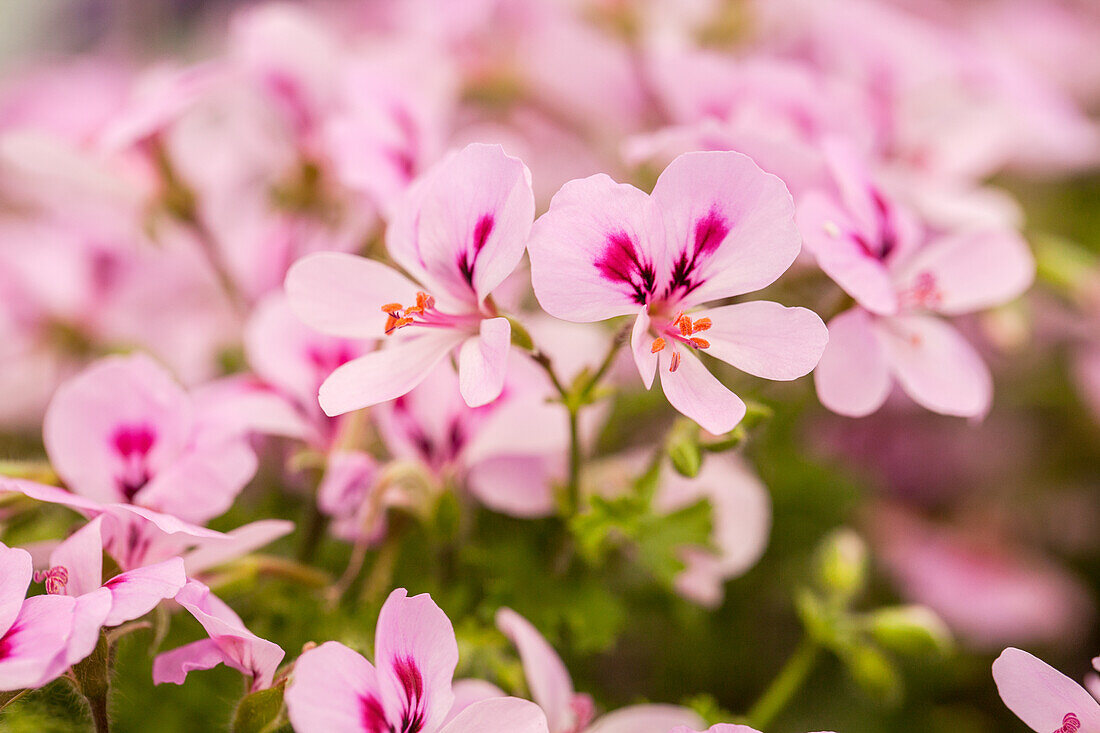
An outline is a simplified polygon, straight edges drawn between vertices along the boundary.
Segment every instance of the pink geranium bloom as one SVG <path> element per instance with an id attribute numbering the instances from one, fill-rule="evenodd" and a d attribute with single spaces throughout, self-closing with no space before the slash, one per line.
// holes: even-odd
<path id="1" fill-rule="evenodd" d="M 683 707 L 659 704 L 636 705 L 616 710 L 593 721 L 595 711 L 592 699 L 587 695 L 576 693 L 570 676 L 563 662 L 547 641 L 529 621 L 510 609 L 502 608 L 497 612 L 496 625 L 517 646 L 532 699 L 546 712 L 550 733 L 665 733 L 673 726 L 701 726 L 704 722 L 697 713 Z"/>
<path id="2" fill-rule="evenodd" d="M 451 622 L 427 594 L 409 597 L 404 589 L 394 590 L 380 611 L 375 638 L 375 665 L 347 647 L 332 641 L 304 653 L 297 661 L 284 696 L 292 725 L 300 733 L 374 733 L 397 730 L 407 733 L 548 733 L 545 714 L 530 702 L 508 697 L 485 699 L 472 703 L 447 722 L 455 697 L 451 683 L 459 655 Z"/>
<path id="3" fill-rule="evenodd" d="M 25 598 L 33 573 L 31 555 L 24 550 L 0 545 L 0 659 L 0 690 L 16 690 L 41 686 L 61 675 L 68 665 L 65 661 L 74 627 L 76 599 L 53 595 Z"/>
<path id="4" fill-rule="evenodd" d="M 104 358 L 59 388 L 47 411 L 42 434 L 52 466 L 73 492 L 101 503 L 128 503 L 202 523 L 224 512 L 256 471 L 256 457 L 244 438 L 205 420 L 195 409 L 190 397 L 165 370 L 145 355 Z"/>
<path id="5" fill-rule="evenodd" d="M 663 171 L 651 195 L 601 174 L 566 184 L 553 199 L 549 212 L 538 220 L 529 243 L 534 290 L 544 310 L 567 321 L 588 322 L 636 314 L 631 344 L 638 369 L 648 389 L 659 371 L 662 388 L 673 406 L 714 434 L 731 430 L 745 414 L 745 404 L 710 373 L 696 355 L 701 350 L 754 375 L 784 381 L 807 374 L 817 363 L 828 337 L 824 326 L 814 312 L 763 301 L 734 304 L 687 313 L 695 306 L 761 289 L 779 277 L 798 255 L 800 244 L 791 197 L 781 180 L 760 170 L 748 157 L 731 151 L 682 154 Z"/>
<path id="6" fill-rule="evenodd" d="M 830 340 L 814 378 L 823 405 L 840 414 L 856 417 L 872 413 L 884 403 L 895 378 L 914 401 L 935 412 L 972 417 L 984 415 L 992 400 L 992 380 L 984 361 L 959 333 L 940 316 L 957 316 L 1004 303 L 1022 294 L 1033 281 L 1035 264 L 1025 241 L 1014 231 L 1006 229 L 969 230 L 927 237 L 914 217 L 879 190 L 851 149 L 831 144 L 826 151 L 837 186 L 833 193 L 808 193 L 800 203 L 798 216 L 807 247 L 822 269 L 860 305 L 835 317 L 829 324 Z"/>
<path id="7" fill-rule="evenodd" d="M 437 363 L 457 347 L 461 393 L 469 406 L 491 403 L 502 390 L 511 335 L 509 320 L 497 316 L 488 296 L 519 264 L 533 217 L 534 203 L 528 171 L 520 160 L 505 155 L 501 147 L 475 144 L 447 157 L 409 190 L 386 234 L 390 255 L 422 284 L 418 285 L 395 270 L 376 261 L 332 252 L 313 255 L 298 261 L 288 273 L 286 287 L 292 308 L 305 323 L 323 332 L 347 338 L 371 339 L 386 336 L 394 343 L 339 367 L 320 387 L 320 403 L 327 415 L 336 415 L 399 397 L 420 383 Z"/>
<path id="8" fill-rule="evenodd" d="M 189 671 L 209 669 L 221 663 L 233 668 L 250 678 L 250 685 L 252 692 L 272 686 L 275 672 L 285 653 L 278 645 L 251 634 L 236 614 L 204 585 L 194 580 L 189 580 L 174 599 L 197 619 L 210 637 L 156 656 L 153 666 L 153 684 L 170 683 L 182 685 Z"/>
<path id="9" fill-rule="evenodd" d="M 761 732 L 746 725 L 722 724 L 717 724 L 703 731 L 697 731 L 691 728 L 684 726 L 676 727 L 667 733 L 761 733 Z M 823 733 L 831 733 L 829 732 L 820 732 Z"/>
<path id="10" fill-rule="evenodd" d="M 1083 687 L 1032 655 L 1015 648 L 1007 648 L 993 664 L 992 671 L 999 693 L 1006 706 L 1033 730 L 1039 733 L 1092 733 L 1100 730 L 1100 705 Z"/>

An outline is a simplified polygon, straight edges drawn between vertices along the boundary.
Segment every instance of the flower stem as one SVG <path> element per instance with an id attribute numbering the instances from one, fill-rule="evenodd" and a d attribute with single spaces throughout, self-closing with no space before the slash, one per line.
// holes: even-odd
<path id="1" fill-rule="evenodd" d="M 106 634 L 101 632 L 99 642 L 89 656 L 72 667 L 72 679 L 88 703 L 96 733 L 109 733 L 109 720 L 107 706 L 110 682 L 112 650 Z"/>
<path id="2" fill-rule="evenodd" d="M 752 707 L 747 716 L 749 725 L 760 730 L 767 728 L 789 703 L 792 698 L 805 682 L 815 665 L 820 652 L 820 646 L 810 638 L 804 638 L 767 689 Z"/>

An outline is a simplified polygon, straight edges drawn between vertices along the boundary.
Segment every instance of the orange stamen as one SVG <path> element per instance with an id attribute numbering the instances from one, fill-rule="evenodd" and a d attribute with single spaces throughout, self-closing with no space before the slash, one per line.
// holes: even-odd
<path id="1" fill-rule="evenodd" d="M 384 330 L 386 335 L 390 334 L 398 327 L 398 323 L 401 319 L 393 314 L 389 314 L 386 322 Z"/>
<path id="2" fill-rule="evenodd" d="M 692 332 L 692 323 L 690 317 L 686 316 L 680 316 L 675 323 L 682 336 L 690 336 Z"/>
<path id="3" fill-rule="evenodd" d="M 669 368 L 669 372 L 675 372 L 678 368 L 681 361 L 681 357 L 679 352 L 673 352 Z"/>
<path id="4" fill-rule="evenodd" d="M 704 317 L 695 321 L 692 327 L 692 332 L 694 333 L 707 330 L 712 327 L 712 320 L 708 317 Z"/>
<path id="5" fill-rule="evenodd" d="M 697 337 L 693 337 L 689 340 L 695 348 L 705 349 L 710 347 L 710 343 L 705 339 Z"/>
<path id="6" fill-rule="evenodd" d="M 433 308 L 435 304 L 435 298 L 425 292 L 419 291 L 416 295 L 416 306 L 419 310 L 419 312 Z"/>
<path id="7" fill-rule="evenodd" d="M 395 318 L 399 312 L 400 313 L 402 309 L 402 305 L 399 303 L 390 303 L 382 306 L 381 311 Z"/>
<path id="8" fill-rule="evenodd" d="M 661 351 L 666 347 L 666 343 L 665 339 L 661 337 L 656 337 L 652 343 L 651 348 L 651 353 L 657 353 Z"/>

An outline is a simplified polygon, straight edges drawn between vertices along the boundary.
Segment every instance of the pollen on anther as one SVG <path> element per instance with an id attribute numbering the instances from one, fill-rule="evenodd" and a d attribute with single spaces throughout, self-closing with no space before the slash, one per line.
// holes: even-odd
<path id="1" fill-rule="evenodd" d="M 704 317 L 693 322 L 692 331 L 694 333 L 707 330 L 712 327 L 712 320 L 708 317 Z"/>
<path id="2" fill-rule="evenodd" d="M 666 347 L 666 343 L 665 339 L 661 337 L 656 337 L 652 343 L 651 348 L 651 353 L 657 353 L 661 351 Z"/>
<path id="3" fill-rule="evenodd" d="M 705 339 L 697 337 L 692 337 L 690 340 L 691 344 L 697 348 L 705 349 L 710 347 L 710 342 Z"/>
<path id="4" fill-rule="evenodd" d="M 692 323 L 690 317 L 683 315 L 676 320 L 675 324 L 683 336 L 690 336 L 692 332 Z"/>
<path id="5" fill-rule="evenodd" d="M 381 306 L 381 311 L 395 318 L 402 311 L 402 305 L 399 303 L 389 303 Z"/>
<path id="6" fill-rule="evenodd" d="M 674 351 L 671 357 L 669 368 L 669 372 L 675 372 L 678 368 L 681 362 L 681 358 L 680 353 Z"/>

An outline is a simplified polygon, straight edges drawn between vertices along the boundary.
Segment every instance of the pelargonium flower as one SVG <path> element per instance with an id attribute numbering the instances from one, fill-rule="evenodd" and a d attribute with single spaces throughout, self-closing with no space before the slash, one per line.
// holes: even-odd
<path id="1" fill-rule="evenodd" d="M 397 730 L 406 733 L 548 733 L 546 717 L 537 706 L 527 701 L 505 697 L 480 700 L 471 704 L 446 723 L 455 698 L 451 682 L 458 659 L 458 649 L 451 622 L 426 593 L 409 598 L 403 588 L 392 592 L 379 613 L 374 646 L 375 665 L 339 642 L 326 642 L 299 657 L 284 695 L 291 723 L 298 733 L 377 733 Z"/>
<path id="2" fill-rule="evenodd" d="M 279 646 L 250 632 L 232 609 L 210 592 L 209 587 L 190 579 L 174 599 L 196 618 L 207 632 L 209 637 L 158 655 L 153 662 L 153 684 L 169 683 L 182 684 L 190 671 L 209 669 L 221 664 L 234 668 L 250 679 L 250 689 L 254 691 L 270 687 L 284 652 Z"/>
<path id="3" fill-rule="evenodd" d="M 529 621 L 510 609 L 502 608 L 497 612 L 496 621 L 498 627 L 517 647 L 532 697 L 546 714 L 550 733 L 664 733 L 674 726 L 702 726 L 704 720 L 691 709 L 671 705 L 655 704 L 634 705 L 614 711 L 593 721 L 595 711 L 592 699 L 587 695 L 576 693 L 568 671 L 560 658 L 547 641 Z"/>
<path id="4" fill-rule="evenodd" d="M 662 388 L 671 405 L 714 434 L 732 430 L 746 412 L 744 403 L 707 370 L 696 354 L 704 351 L 742 370 L 768 379 L 789 380 L 805 375 L 817 364 L 828 337 L 823 323 L 814 312 L 762 300 L 691 311 L 707 303 L 761 289 L 776 280 L 793 262 L 801 246 L 790 195 L 781 180 L 760 170 L 747 156 L 732 152 L 705 152 L 680 155 L 661 174 L 651 195 L 601 174 L 568 183 L 556 194 L 547 213 L 538 219 L 529 242 L 533 285 L 540 304 L 550 314 L 568 321 L 589 322 L 636 314 L 631 344 L 637 367 L 648 389 L 659 371 Z"/>
<path id="5" fill-rule="evenodd" d="M 1005 705 L 1033 730 L 1039 733 L 1092 733 L 1100 730 L 1100 704 L 1080 685 L 1032 655 L 1015 648 L 1006 648 L 993 664 L 992 672 L 1000 695 Z"/>
<path id="6" fill-rule="evenodd" d="M 190 522 L 204 522 L 224 512 L 256 471 L 256 458 L 245 438 L 201 418 L 188 395 L 161 366 L 145 355 L 104 358 L 61 386 L 48 407 L 42 433 L 50 463 L 71 491 L 100 503 L 129 503 L 163 513 L 170 513 Z"/>
<path id="7" fill-rule="evenodd" d="M 511 335 L 509 320 L 498 316 L 488 296 L 519 264 L 535 210 L 529 172 L 520 160 L 507 156 L 499 146 L 472 144 L 444 159 L 409 189 L 387 231 L 387 247 L 392 258 L 418 281 L 419 285 L 381 262 L 339 253 L 314 254 L 299 261 L 287 273 L 286 288 L 293 310 L 306 324 L 331 335 L 364 339 L 384 338 L 393 343 L 337 368 L 319 389 L 320 405 L 331 416 L 394 399 L 406 393 L 422 381 L 434 365 L 457 348 L 461 394 L 469 406 L 485 405 L 496 398 L 502 390 Z"/>
<path id="8" fill-rule="evenodd" d="M 724 724 L 717 724 L 703 731 L 698 731 L 685 726 L 680 726 L 672 729 L 667 733 L 762 733 L 756 729 L 746 725 Z M 820 732 L 823 733 L 832 733 L 830 732 Z"/>
<path id="9" fill-rule="evenodd" d="M 927 237 L 914 217 L 878 189 L 857 157 L 844 146 L 832 145 L 826 150 L 836 185 L 835 193 L 808 193 L 800 203 L 798 217 L 808 248 L 822 269 L 859 304 L 829 321 L 830 340 L 814 377 L 820 399 L 831 411 L 850 416 L 864 416 L 877 410 L 886 400 L 895 377 L 907 394 L 927 409 L 946 414 L 973 417 L 985 414 L 992 400 L 992 380 L 985 363 L 969 343 L 940 316 L 953 316 L 977 311 L 1012 300 L 1028 289 L 1034 276 L 1035 264 L 1025 241 L 1014 231 L 1002 228 L 968 230 Z"/>

